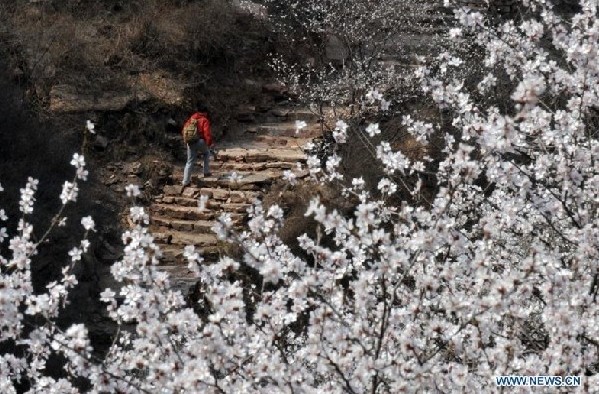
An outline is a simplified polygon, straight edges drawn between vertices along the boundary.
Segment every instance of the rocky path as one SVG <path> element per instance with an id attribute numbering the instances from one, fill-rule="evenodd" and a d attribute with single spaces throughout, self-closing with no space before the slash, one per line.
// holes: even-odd
<path id="1" fill-rule="evenodd" d="M 203 179 L 200 159 L 194 173 L 191 187 L 181 190 L 183 163 L 176 166 L 170 177 L 170 181 L 154 199 L 150 206 L 151 230 L 164 253 L 163 268 L 170 273 L 173 285 L 185 292 L 196 283 L 183 256 L 183 248 L 188 245 L 194 245 L 208 262 L 217 259 L 226 246 L 218 240 L 211 228 L 222 213 L 229 213 L 235 225 L 242 226 L 247 219 L 247 209 L 256 198 L 260 199 L 265 194 L 272 183 L 282 177 L 283 171 L 295 168 L 306 159 L 302 147 L 307 142 L 321 134 L 321 124 L 324 120 L 308 109 L 294 107 L 285 100 L 285 95 L 276 84 L 263 85 L 263 101 L 259 104 L 238 109 L 237 120 L 245 126 L 242 137 L 220 144 L 217 159 L 211 163 L 212 177 Z M 396 40 L 389 44 L 387 49 L 379 60 L 383 65 L 406 70 L 410 73 L 417 55 L 433 56 L 446 46 L 446 31 L 454 23 L 452 13 L 438 1 L 425 1 L 419 9 L 413 11 L 414 21 L 401 29 Z M 297 135 L 295 123 L 298 119 L 304 121 L 309 125 Z M 199 210 L 199 199 L 204 195 L 208 197 L 205 209 Z M 172 146 L 182 146 L 179 136 L 175 136 Z"/>
<path id="2" fill-rule="evenodd" d="M 218 155 L 211 163 L 212 176 L 207 178 L 202 177 L 202 159 L 198 160 L 191 186 L 182 190 L 183 162 L 175 167 L 168 185 L 164 186 L 162 193 L 156 196 L 150 206 L 150 228 L 163 252 L 162 268 L 170 273 L 172 285 L 183 290 L 184 294 L 196 283 L 183 256 L 184 246 L 193 245 L 201 251 L 205 260 L 214 261 L 223 250 L 224 244 L 218 241 L 211 228 L 222 213 L 229 213 L 235 225 L 242 226 L 247 218 L 247 209 L 256 198 L 260 198 L 274 181 L 281 177 L 285 170 L 295 170 L 298 163 L 306 162 L 302 146 L 307 142 L 321 133 L 321 124 L 317 115 L 306 109 L 289 107 L 281 105 L 266 111 L 249 106 L 239 113 L 239 119 L 245 119 L 245 135 L 233 141 L 218 144 Z M 303 120 L 309 125 L 296 135 L 296 120 Z M 199 199 L 205 194 L 208 198 L 204 210 L 199 209 Z"/>

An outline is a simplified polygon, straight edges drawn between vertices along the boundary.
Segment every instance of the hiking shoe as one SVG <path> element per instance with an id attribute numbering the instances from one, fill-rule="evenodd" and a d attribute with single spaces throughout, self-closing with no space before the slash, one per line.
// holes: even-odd
<path id="1" fill-rule="evenodd" d="M 186 184 L 184 184 L 181 186 L 180 193 L 182 195 L 185 189 L 190 186 L 190 183 Z"/>
<path id="2" fill-rule="evenodd" d="M 211 177 L 212 175 L 212 173 L 210 172 L 206 173 L 204 173 L 204 177 L 206 178 L 207 177 Z"/>

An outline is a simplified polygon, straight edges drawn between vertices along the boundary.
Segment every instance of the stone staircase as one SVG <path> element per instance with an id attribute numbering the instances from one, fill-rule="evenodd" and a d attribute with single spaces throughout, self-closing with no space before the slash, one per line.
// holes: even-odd
<path id="1" fill-rule="evenodd" d="M 403 12 L 407 21 L 394 28 L 394 34 L 388 40 L 377 57 L 377 63 L 384 69 L 391 69 L 398 75 L 403 77 L 394 82 L 403 90 L 408 91 L 413 88 L 411 78 L 416 67 L 422 64 L 422 59 L 432 59 L 448 48 L 450 43 L 456 40 L 449 40 L 448 35 L 449 29 L 456 26 L 453 10 L 443 6 L 443 0 L 425 0 L 421 2 L 406 1 Z"/>
<path id="2" fill-rule="evenodd" d="M 235 226 L 241 227 L 247 219 L 247 209 L 255 199 L 259 199 L 267 192 L 270 185 L 281 177 L 285 170 L 293 170 L 307 159 L 302 148 L 308 141 L 322 135 L 322 123 L 329 123 L 331 112 L 327 109 L 325 120 L 308 108 L 292 106 L 286 95 L 285 87 L 277 84 L 262 85 L 262 96 L 255 105 L 249 104 L 238 108 L 236 120 L 244 132 L 225 142 L 219 142 L 217 159 L 211 162 L 212 177 L 202 178 L 201 159 L 195 170 L 191 187 L 181 190 L 183 163 L 175 167 L 168 183 L 150 205 L 151 229 L 163 251 L 162 268 L 171 274 L 171 283 L 185 293 L 196 283 L 183 256 L 184 246 L 193 245 L 199 249 L 207 262 L 215 261 L 228 247 L 218 240 L 211 228 L 222 213 L 229 213 Z M 415 55 L 429 55 L 439 53 L 446 44 L 446 32 L 453 24 L 453 14 L 443 6 L 441 0 L 427 1 L 422 4 L 413 3 L 419 9 L 409 10 L 415 20 L 400 29 L 398 36 L 391 40 L 378 61 L 385 66 L 408 70 L 415 65 Z M 295 120 L 307 121 L 308 126 L 296 135 Z M 172 147 L 182 152 L 180 136 L 173 136 Z M 198 208 L 199 199 L 204 195 L 208 197 L 204 211 Z M 239 179 L 233 181 L 232 174 L 239 175 Z M 256 81 L 246 80 L 251 86 Z M 299 178 L 306 174 L 298 173 Z"/>
<path id="3" fill-rule="evenodd" d="M 167 184 L 159 195 L 155 196 L 149 207 L 150 217 L 150 228 L 163 252 L 162 268 L 170 274 L 173 287 L 182 290 L 185 295 L 196 282 L 188 267 L 182 251 L 186 245 L 194 245 L 207 262 L 215 261 L 223 252 L 226 245 L 217 239 L 211 228 L 222 213 L 229 213 L 235 226 L 241 227 L 247 219 L 247 209 L 255 199 L 260 199 L 272 183 L 281 178 L 285 170 L 293 170 L 299 178 L 307 174 L 297 170 L 298 163 L 304 163 L 306 159 L 302 146 L 313 138 L 321 135 L 321 121 L 319 116 L 305 108 L 296 108 L 287 104 L 279 104 L 266 111 L 262 108 L 241 109 L 238 116 L 243 133 L 233 141 L 218 142 L 218 155 L 211 162 L 212 177 L 203 178 L 200 158 L 194 171 L 191 186 L 182 190 L 183 163 L 176 165 Z M 295 120 L 303 120 L 309 125 L 296 134 Z M 199 207 L 199 200 L 204 195 L 208 197 L 203 211 Z M 180 136 L 172 136 L 178 140 L 180 145 Z"/>

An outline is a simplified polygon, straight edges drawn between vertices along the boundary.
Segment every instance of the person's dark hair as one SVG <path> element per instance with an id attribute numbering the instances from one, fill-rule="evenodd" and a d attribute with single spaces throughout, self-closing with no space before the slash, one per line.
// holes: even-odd
<path id="1" fill-rule="evenodd" d="M 209 115 L 209 111 L 207 106 L 203 104 L 198 104 L 196 107 L 198 112 L 200 112 L 205 113 Z"/>

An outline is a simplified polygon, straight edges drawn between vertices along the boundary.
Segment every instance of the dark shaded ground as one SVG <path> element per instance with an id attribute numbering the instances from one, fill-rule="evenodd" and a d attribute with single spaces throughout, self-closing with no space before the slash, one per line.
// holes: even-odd
<path id="1" fill-rule="evenodd" d="M 6 64 L 0 64 L 0 182 L 5 190 L 0 195 L 0 209 L 4 209 L 9 217 L 8 223 L 1 223 L 8 228 L 9 237 L 14 235 L 19 220 L 22 216 L 19 210 L 19 189 L 24 187 L 29 175 L 39 180 L 34 213 L 26 216 L 26 220 L 34 225 L 34 240 L 39 240 L 50 224 L 52 218 L 60 208 L 61 203 L 59 197 L 64 181 L 73 179 L 76 170 L 69 163 L 73 154 L 81 149 L 83 124 L 79 129 L 64 129 L 50 121 L 42 122 L 27 105 L 23 91 L 12 79 Z M 65 228 L 57 228 L 39 248 L 39 252 L 32 260 L 34 287 L 37 292 L 43 291 L 47 283 L 60 277 L 62 267 L 70 263 L 68 251 L 79 244 L 84 231 L 80 223 L 81 217 L 90 215 L 96 220 L 98 231 L 91 235 L 92 249 L 75 268 L 79 283 L 70 296 L 71 303 L 60 316 L 59 324 L 65 326 L 74 323 L 84 322 L 89 327 L 96 348 L 101 352 L 109 344 L 112 327 L 103 316 L 103 308 L 98 299 L 98 295 L 102 290 L 99 279 L 106 274 L 110 261 L 105 258 L 110 257 L 105 248 L 110 244 L 118 246 L 118 213 L 120 209 L 116 201 L 98 181 L 90 167 L 90 180 L 81 184 L 78 202 L 67 207 L 65 214 L 69 217 Z M 61 361 L 49 362 L 49 371 L 57 375 L 61 373 Z M 10 257 L 11 253 L 6 239 L 0 247 L 3 256 Z M 0 352 L 11 349 L 11 343 L 1 343 Z M 29 328 L 39 322 L 28 320 Z"/>

